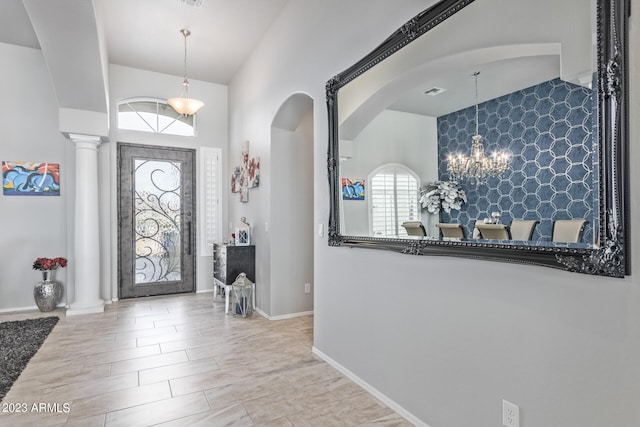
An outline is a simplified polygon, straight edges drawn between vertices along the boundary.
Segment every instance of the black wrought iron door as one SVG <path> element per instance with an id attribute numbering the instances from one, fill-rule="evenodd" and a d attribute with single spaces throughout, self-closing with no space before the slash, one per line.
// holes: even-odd
<path id="1" fill-rule="evenodd" d="M 118 232 L 119 252 L 119 297 L 124 298 L 190 292 L 195 291 L 195 150 L 118 143 L 119 172 L 119 204 L 118 208 L 119 220 Z"/>

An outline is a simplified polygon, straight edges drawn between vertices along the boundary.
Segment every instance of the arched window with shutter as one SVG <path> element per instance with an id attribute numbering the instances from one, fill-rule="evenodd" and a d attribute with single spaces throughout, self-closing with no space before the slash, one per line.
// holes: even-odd
<path id="1" fill-rule="evenodd" d="M 369 226 L 371 235 L 378 237 L 398 237 L 407 236 L 406 230 L 400 225 L 404 222 L 420 220 L 419 199 L 419 191 L 420 181 L 418 175 L 408 167 L 398 164 L 385 164 L 374 170 L 368 177 L 369 189 Z"/>

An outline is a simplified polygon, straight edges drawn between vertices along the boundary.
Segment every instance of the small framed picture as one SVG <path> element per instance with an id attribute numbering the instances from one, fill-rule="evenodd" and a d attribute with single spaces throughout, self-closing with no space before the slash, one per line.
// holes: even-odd
<path id="1" fill-rule="evenodd" d="M 250 244 L 250 228 L 248 227 L 239 227 L 241 228 L 236 228 L 235 237 L 235 245 L 238 246 L 249 246 Z"/>

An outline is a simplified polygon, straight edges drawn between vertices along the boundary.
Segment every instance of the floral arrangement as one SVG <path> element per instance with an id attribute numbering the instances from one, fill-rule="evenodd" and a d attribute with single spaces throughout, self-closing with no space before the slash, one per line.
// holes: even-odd
<path id="1" fill-rule="evenodd" d="M 468 202 L 464 191 L 456 181 L 436 181 L 420 189 L 420 202 L 423 208 L 430 213 L 435 214 L 443 210 L 448 213 L 453 209 L 460 210 L 463 203 Z"/>
<path id="2" fill-rule="evenodd" d="M 38 258 L 34 261 L 33 265 L 33 269 L 42 271 L 49 270 L 55 270 L 60 267 L 66 267 L 67 263 L 67 258 L 58 257 L 56 258 Z"/>

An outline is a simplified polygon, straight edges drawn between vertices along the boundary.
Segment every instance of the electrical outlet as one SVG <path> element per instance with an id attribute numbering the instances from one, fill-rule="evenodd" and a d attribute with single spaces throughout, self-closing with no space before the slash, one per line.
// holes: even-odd
<path id="1" fill-rule="evenodd" d="M 311 284 L 309 283 L 305 283 L 304 286 L 304 293 L 307 294 L 311 292 Z"/>
<path id="2" fill-rule="evenodd" d="M 509 401 L 504 400 L 502 401 L 503 427 L 519 427 L 519 407 Z"/>

